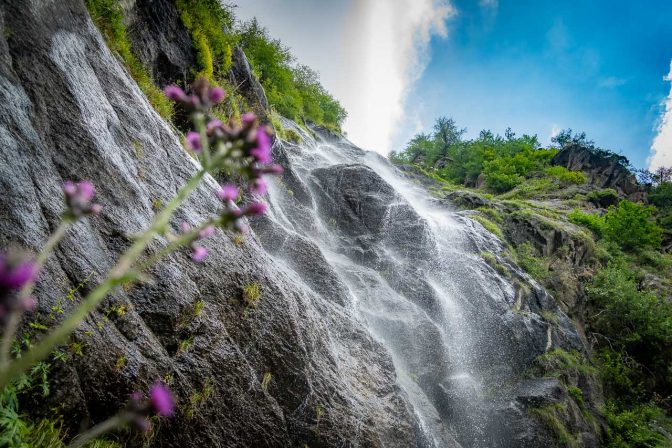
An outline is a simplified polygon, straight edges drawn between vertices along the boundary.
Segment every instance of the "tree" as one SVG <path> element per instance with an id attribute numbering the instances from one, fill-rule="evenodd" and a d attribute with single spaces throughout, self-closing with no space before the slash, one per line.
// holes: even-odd
<path id="1" fill-rule="evenodd" d="M 608 212 L 605 216 L 605 236 L 620 245 L 623 250 L 634 252 L 638 252 L 648 248 L 653 249 L 659 249 L 662 241 L 662 229 L 655 221 L 655 208 L 626 200 L 621 200 L 617 207 L 611 206 Z"/>
<path id="2" fill-rule="evenodd" d="M 452 118 L 440 117 L 435 121 L 434 128 L 434 139 L 437 145 L 438 155 L 441 157 L 445 157 L 448 153 L 450 147 L 460 142 L 463 134 L 466 132 L 466 128 L 459 129 Z"/>

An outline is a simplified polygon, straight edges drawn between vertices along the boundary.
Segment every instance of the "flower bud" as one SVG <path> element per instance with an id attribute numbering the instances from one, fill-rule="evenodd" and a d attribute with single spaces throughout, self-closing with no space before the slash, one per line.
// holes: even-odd
<path id="1" fill-rule="evenodd" d="M 234 201 L 238 198 L 240 194 L 239 189 L 234 185 L 228 184 L 222 186 L 217 193 L 218 197 L 223 201 Z"/>
<path id="2" fill-rule="evenodd" d="M 223 89 L 219 87 L 210 88 L 210 89 L 208 93 L 209 100 L 214 104 L 216 104 L 220 102 L 224 99 L 225 95 L 225 93 Z"/>
<path id="3" fill-rule="evenodd" d="M 187 147 L 196 153 L 200 153 L 202 149 L 200 136 L 197 132 L 189 131 L 186 136 L 185 140 Z"/>

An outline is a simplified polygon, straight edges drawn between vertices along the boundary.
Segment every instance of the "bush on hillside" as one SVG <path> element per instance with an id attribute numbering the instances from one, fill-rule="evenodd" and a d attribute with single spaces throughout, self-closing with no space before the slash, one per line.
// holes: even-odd
<path id="1" fill-rule="evenodd" d="M 655 208 L 626 200 L 621 200 L 617 206 L 611 206 L 604 218 L 605 222 L 604 235 L 607 238 L 619 244 L 623 250 L 633 252 L 640 251 L 646 249 L 659 249 L 662 241 L 662 228 L 655 222 Z"/>
<path id="2" fill-rule="evenodd" d="M 616 259 L 596 275 L 586 289 L 591 306 L 599 311 L 593 318 L 591 324 L 592 329 L 608 340 L 611 347 L 626 354 L 628 358 L 643 366 L 650 374 L 650 390 L 669 391 L 672 384 L 672 372 L 669 368 L 672 363 L 672 303 L 651 291 L 640 290 L 635 276 L 623 260 Z"/>

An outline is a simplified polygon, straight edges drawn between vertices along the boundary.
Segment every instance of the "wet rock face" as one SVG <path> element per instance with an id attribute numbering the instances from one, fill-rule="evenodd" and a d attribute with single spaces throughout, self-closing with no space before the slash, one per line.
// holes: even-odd
<path id="1" fill-rule="evenodd" d="M 153 79 L 160 87 L 181 80 L 187 83 L 191 78 L 191 74 L 195 59 L 192 42 L 189 31 L 185 28 L 180 19 L 173 0 L 128 0 L 120 3 L 124 10 L 124 15 L 128 38 L 132 42 L 134 51 L 140 61 L 149 69 Z"/>
<path id="2" fill-rule="evenodd" d="M 235 47 L 232 56 L 232 65 L 230 74 L 233 79 L 234 83 L 247 99 L 254 109 L 255 113 L 262 117 L 266 116 L 269 106 L 264 90 L 261 84 L 253 74 L 252 69 L 245 54 L 240 47 Z"/>
<path id="3" fill-rule="evenodd" d="M 607 157 L 579 145 L 569 145 L 558 152 L 552 160 L 552 164 L 563 166 L 570 170 L 581 171 L 585 172 L 588 177 L 588 182 L 591 184 L 601 188 L 611 188 L 615 190 L 622 196 L 634 201 L 639 201 L 645 199 L 645 193 L 638 184 L 635 177 L 628 169 L 618 162 L 617 157 Z"/>
<path id="4" fill-rule="evenodd" d="M 313 278 L 314 289 L 334 289 L 333 296 L 327 299 L 288 275 L 286 268 L 271 259 L 252 233 L 237 245 L 230 234 L 220 231 L 206 242 L 211 256 L 201 265 L 192 264 L 186 251 L 176 253 L 152 270 L 153 281 L 116 291 L 86 320 L 72 338 L 83 346 L 83 356 L 75 356 L 66 364 L 55 362 L 50 375 L 52 395 L 38 404 L 23 403 L 22 411 L 37 414 L 58 405 L 76 433 L 80 422 L 95 424 L 124 405 L 130 393 L 163 378 L 178 397 L 179 409 L 175 418 L 162 423 L 151 445 L 188 447 L 221 446 L 405 447 L 415 444 L 414 422 L 398 388 L 390 357 L 340 304 L 345 293 L 327 272 Z M 0 14 L 0 247 L 14 242 L 37 251 L 58 222 L 62 206 L 61 183 L 66 179 L 90 179 L 98 188 L 98 199 L 105 209 L 100 217 L 87 219 L 75 225 L 47 263 L 38 286 L 39 310 L 32 318 L 49 323 L 48 313 L 57 302 L 70 309 L 76 304 L 64 299 L 70 289 L 82 283 L 74 302 L 95 285 L 139 231 L 147 227 L 153 215 L 153 202 L 167 202 L 198 167 L 180 146 L 177 138 L 149 105 L 142 93 L 106 47 L 81 1 L 43 2 L 2 2 Z M 182 221 L 194 224 L 208 218 L 217 208 L 214 179 L 209 178 L 180 209 L 172 225 L 174 231 Z M 263 294 L 256 307 L 245 307 L 241 289 L 256 282 Z M 314 263 L 308 241 L 296 242 L 297 263 Z M 147 251 L 148 256 L 167 243 L 158 238 Z M 260 385 L 265 373 L 272 378 L 265 389 Z M 204 302 L 203 313 L 196 313 L 195 303 Z M 194 400 L 205 390 L 211 391 L 206 399 Z M 124 314 L 112 311 L 124 305 Z M 126 441 L 132 447 L 139 441 Z"/>

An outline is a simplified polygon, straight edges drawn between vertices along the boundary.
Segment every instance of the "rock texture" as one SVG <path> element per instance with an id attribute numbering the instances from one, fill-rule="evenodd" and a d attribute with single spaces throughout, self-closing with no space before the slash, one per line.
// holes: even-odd
<path id="1" fill-rule="evenodd" d="M 635 177 L 621 162 L 621 158 L 615 154 L 609 155 L 578 145 L 574 144 L 567 146 L 560 150 L 552 160 L 552 164 L 566 167 L 567 169 L 585 172 L 588 177 L 588 183 L 601 188 L 611 188 L 615 190 L 622 196 L 634 201 L 640 201 L 644 199 L 646 193 L 637 182 Z"/>
<path id="2" fill-rule="evenodd" d="M 124 13 L 124 19 L 128 37 L 132 44 L 134 52 L 143 65 L 148 68 L 153 79 L 160 87 L 179 81 L 188 86 L 193 77 L 192 72 L 195 62 L 195 56 L 189 31 L 184 27 L 172 0 L 127 0 L 121 3 Z"/>
<path id="3" fill-rule="evenodd" d="M 179 397 L 180 408 L 176 418 L 162 422 L 151 443 L 155 446 L 195 447 L 208 446 L 413 446 L 414 422 L 396 382 L 389 355 L 337 302 L 323 298 L 293 279 L 268 256 L 252 234 L 238 247 L 230 235 L 220 231 L 207 243 L 211 255 L 202 266 L 191 263 L 186 252 L 175 253 L 153 270 L 153 281 L 115 292 L 83 323 L 72 339 L 83 346 L 83 353 L 64 364 L 55 362 L 50 377 L 53 394 L 38 406 L 24 409 L 37 414 L 58 405 L 71 425 L 98 423 L 124 404 L 130 392 L 164 378 Z M 74 303 L 99 280 L 133 237 L 149 224 L 155 204 L 168 201 L 197 167 L 105 45 L 80 0 L 3 2 L 0 11 L 0 230 L 0 245 L 17 243 L 37 251 L 55 227 L 62 209 L 60 187 L 65 179 L 91 179 L 96 185 L 105 213 L 75 225 L 45 267 L 38 290 L 39 310 L 32 318 L 49 324 L 51 306 L 58 304 L 68 309 L 76 305 L 65 299 L 70 289 L 83 282 Z M 217 207 L 214 180 L 210 178 L 180 210 L 173 224 L 205 220 Z M 256 282 L 263 294 L 256 309 L 243 306 L 241 288 Z M 167 243 L 157 239 L 148 250 L 147 256 Z M 204 301 L 203 313 L 195 314 L 195 302 Z M 271 378 L 267 388 L 260 387 L 265 373 Z M 140 445 L 140 440 L 128 440 L 128 446 Z"/>

